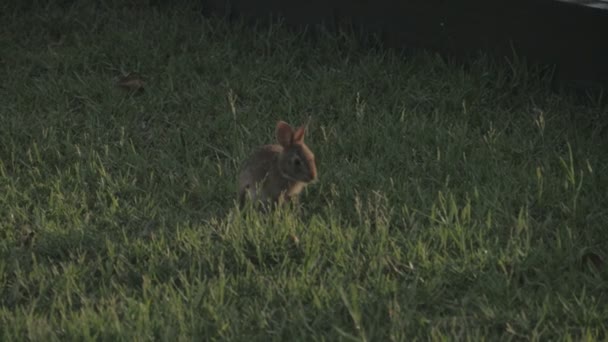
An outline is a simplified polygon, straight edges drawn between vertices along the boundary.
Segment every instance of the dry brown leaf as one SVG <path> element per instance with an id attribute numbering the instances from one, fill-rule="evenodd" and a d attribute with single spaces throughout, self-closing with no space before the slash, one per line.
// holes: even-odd
<path id="1" fill-rule="evenodd" d="M 145 82 L 139 74 L 131 71 L 128 75 L 120 77 L 117 83 L 118 86 L 126 90 L 131 91 L 143 91 L 145 84 Z"/>
<path id="2" fill-rule="evenodd" d="M 604 259 L 599 254 L 592 252 L 586 252 L 582 257 L 582 261 L 584 265 L 588 264 L 593 266 L 597 271 L 601 270 L 604 265 Z"/>
<path id="3" fill-rule="evenodd" d="M 60 34 L 57 36 L 52 37 L 50 41 L 47 45 L 50 48 L 54 47 L 61 46 L 64 44 L 65 39 L 65 35 L 61 34 Z"/>
<path id="4" fill-rule="evenodd" d="M 291 243 L 296 246 L 299 246 L 300 241 L 298 236 L 294 234 L 290 234 L 289 238 L 290 238 Z"/>

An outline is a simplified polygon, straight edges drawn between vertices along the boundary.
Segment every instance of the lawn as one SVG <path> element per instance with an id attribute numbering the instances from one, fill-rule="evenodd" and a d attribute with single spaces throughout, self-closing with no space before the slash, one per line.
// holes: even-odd
<path id="1" fill-rule="evenodd" d="M 480 56 L 465 65 L 449 63 L 429 52 L 402 53 L 383 49 L 348 32 L 290 30 L 279 22 L 253 25 L 203 17 L 198 5 L 160 6 L 82 1 L 40 5 L 25 1 L 0 4 L 0 339 L 4 341 L 111 340 L 324 340 L 395 341 L 428 340 L 602 340 L 608 337 L 608 114 L 597 95 L 582 99 L 549 88 L 549 80 L 517 58 L 498 60 Z M 286 208 L 267 214 L 235 205 L 238 168 L 255 146 L 275 142 L 274 127 L 280 118 L 295 125 L 310 121 L 306 141 L 316 155 L 319 179 L 301 195 L 301 209 Z M 131 72 L 146 83 L 139 89 L 121 89 L 116 82 Z"/>

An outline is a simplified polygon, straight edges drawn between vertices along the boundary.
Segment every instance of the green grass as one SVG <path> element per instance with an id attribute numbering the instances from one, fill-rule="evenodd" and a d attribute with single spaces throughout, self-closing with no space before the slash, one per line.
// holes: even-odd
<path id="1" fill-rule="evenodd" d="M 34 6 L 2 5 L 0 40 L 0 340 L 16 340 L 364 340 L 371 341 L 428 339 L 601 340 L 608 337 L 608 267 L 598 259 L 608 257 L 607 110 L 548 90 L 548 84 L 522 62 L 498 63 L 482 56 L 466 66 L 447 64 L 433 54 L 420 52 L 408 56 L 364 46 L 350 34 L 318 32 L 312 35 L 286 29 L 279 24 L 251 26 L 201 17 L 197 7 L 93 6 L 84 1 L 73 4 Z M 274 141 L 273 128 L 279 118 L 297 125 L 312 117 L 307 141 L 316 155 L 320 180 L 303 194 L 300 214 L 285 210 L 265 216 L 252 211 L 238 212 L 235 205 L 237 168 L 254 146 Z M 115 87 L 116 78 L 132 70 L 144 75 L 145 92 L 133 94 Z"/>

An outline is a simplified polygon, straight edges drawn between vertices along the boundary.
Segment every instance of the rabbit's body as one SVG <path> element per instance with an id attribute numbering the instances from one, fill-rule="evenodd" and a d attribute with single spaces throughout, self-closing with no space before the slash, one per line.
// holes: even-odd
<path id="1" fill-rule="evenodd" d="M 257 149 L 245 163 L 239 177 L 238 184 L 239 200 L 241 207 L 248 197 L 255 202 L 260 202 L 264 205 L 271 203 L 275 204 L 289 201 L 298 196 L 307 184 L 315 180 L 317 176 L 314 155 L 303 142 L 305 132 L 303 126 L 294 132 L 289 125 L 280 121 L 277 125 L 277 135 L 280 145 L 266 145 Z"/>

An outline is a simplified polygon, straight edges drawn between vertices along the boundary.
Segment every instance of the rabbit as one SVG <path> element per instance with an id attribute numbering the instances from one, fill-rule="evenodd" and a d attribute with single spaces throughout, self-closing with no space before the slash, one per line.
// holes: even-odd
<path id="1" fill-rule="evenodd" d="M 243 207 L 248 197 L 255 202 L 261 202 L 262 206 L 277 205 L 297 199 L 297 197 L 306 185 L 317 180 L 317 172 L 314 154 L 304 142 L 306 130 L 304 125 L 294 130 L 290 125 L 283 121 L 279 121 L 276 126 L 276 137 L 279 144 L 265 145 L 258 148 L 243 165 L 238 181 L 238 195 L 240 207 Z"/>

